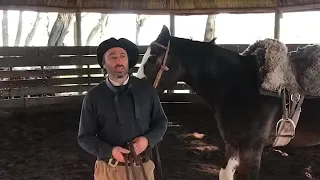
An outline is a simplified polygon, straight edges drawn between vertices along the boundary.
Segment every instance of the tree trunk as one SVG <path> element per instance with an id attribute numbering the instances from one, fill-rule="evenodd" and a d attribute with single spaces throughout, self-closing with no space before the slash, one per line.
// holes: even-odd
<path id="1" fill-rule="evenodd" d="M 71 23 L 75 15 L 74 13 L 59 13 L 57 16 L 57 18 L 51 30 L 48 41 L 48 46 L 63 46 L 63 42 L 65 37 L 67 34 Z"/>
<path id="2" fill-rule="evenodd" d="M 19 17 L 17 30 L 16 37 L 15 41 L 14 46 L 19 46 L 21 40 L 22 26 L 23 20 L 22 22 L 23 12 L 24 11 L 20 11 L 19 13 Z"/>
<path id="3" fill-rule="evenodd" d="M 3 11 L 2 27 L 2 32 L 3 46 L 8 46 L 9 42 L 8 44 L 8 13 L 7 11 Z"/>
<path id="4" fill-rule="evenodd" d="M 208 15 L 207 21 L 206 23 L 206 27 L 204 37 L 204 41 L 206 42 L 210 42 L 215 36 L 215 25 L 216 15 Z"/>
<path id="5" fill-rule="evenodd" d="M 105 31 L 107 27 L 109 18 L 109 16 L 108 14 L 106 19 L 102 24 L 102 25 L 100 29 L 100 43 L 103 37 L 104 37 Z"/>
<path id="6" fill-rule="evenodd" d="M 90 44 L 92 40 L 98 32 L 99 30 L 103 30 L 107 25 L 108 21 L 108 17 L 110 17 L 106 14 L 101 14 L 101 18 L 99 20 L 97 25 L 93 28 L 89 34 L 87 39 L 86 42 L 86 46 L 90 46 Z"/>
<path id="7" fill-rule="evenodd" d="M 41 19 L 40 13 L 38 11 L 36 18 L 36 19 L 31 30 L 28 34 L 25 41 L 25 46 L 29 46 L 34 36 L 39 23 Z"/>
<path id="8" fill-rule="evenodd" d="M 136 18 L 136 39 L 135 37 L 136 41 L 136 45 L 138 45 L 139 41 L 139 36 L 141 27 L 143 26 L 147 18 L 149 18 L 149 16 L 147 15 L 137 15 Z"/>

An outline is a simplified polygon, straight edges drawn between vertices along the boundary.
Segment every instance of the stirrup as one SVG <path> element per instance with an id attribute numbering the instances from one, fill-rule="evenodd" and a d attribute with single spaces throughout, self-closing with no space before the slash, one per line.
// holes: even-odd
<path id="1" fill-rule="evenodd" d="M 283 118 L 279 120 L 276 125 L 276 137 L 290 137 L 292 140 L 295 136 L 295 132 L 296 126 L 293 120 L 288 118 L 289 119 L 283 119 Z M 293 135 L 282 135 L 280 134 L 284 132 L 289 133 Z M 282 123 L 283 127 L 280 129 L 279 127 Z M 289 130 L 285 129 L 287 128 L 291 128 Z M 289 127 L 285 125 L 288 125 L 289 123 Z M 284 127 L 285 126 L 287 127 Z"/>

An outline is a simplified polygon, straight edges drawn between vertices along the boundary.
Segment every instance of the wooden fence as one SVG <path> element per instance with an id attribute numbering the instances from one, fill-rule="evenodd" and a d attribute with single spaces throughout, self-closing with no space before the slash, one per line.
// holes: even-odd
<path id="1" fill-rule="evenodd" d="M 50 105 L 55 104 L 57 105 L 76 102 L 81 102 L 84 94 L 90 89 L 99 83 L 104 79 L 96 59 L 96 47 L 0 47 L 0 66 L 3 70 L 0 70 L 0 109 L 7 109 L 22 108 L 40 105 Z M 165 93 L 160 97 L 162 102 L 195 102 L 200 99 L 192 91 L 189 93 Z M 220 45 L 236 52 L 242 52 L 249 45 Z M 173 90 L 190 90 L 189 86 L 179 81 Z M 134 69 L 134 74 L 137 70 L 140 62 L 147 47 L 145 46 L 140 46 L 140 60 Z M 304 44 L 288 44 L 289 50 L 294 50 L 298 47 L 306 46 Z"/>

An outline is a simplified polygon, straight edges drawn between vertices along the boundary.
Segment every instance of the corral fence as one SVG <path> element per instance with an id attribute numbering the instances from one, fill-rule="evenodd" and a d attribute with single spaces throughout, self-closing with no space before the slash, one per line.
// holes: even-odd
<path id="1" fill-rule="evenodd" d="M 0 109 L 5 110 L 48 105 L 63 105 L 77 103 L 81 103 L 83 97 L 87 91 L 105 79 L 102 74 L 96 59 L 96 47 L 79 46 L 71 47 L 59 47 L 0 47 L 0 103 Z M 162 102 L 195 102 L 200 101 L 198 97 L 189 86 L 182 82 L 178 82 L 172 90 L 165 93 L 160 97 Z M 241 44 L 239 45 L 231 44 L 220 45 L 235 52 L 241 52 L 247 48 L 248 44 Z M 139 46 L 140 56 L 139 62 L 134 68 L 133 73 L 136 73 L 147 46 Z M 287 44 L 289 51 L 295 50 L 299 47 L 305 46 L 307 44 Z M 177 90 L 190 90 L 190 92 L 178 93 Z"/>

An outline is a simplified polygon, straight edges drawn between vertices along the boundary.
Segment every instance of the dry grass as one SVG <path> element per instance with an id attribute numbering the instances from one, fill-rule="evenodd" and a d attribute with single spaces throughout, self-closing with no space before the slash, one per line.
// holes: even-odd
<path id="1" fill-rule="evenodd" d="M 4 8 L 9 6 L 19 8 L 26 7 L 35 9 L 44 8 L 44 7 L 57 9 L 61 8 L 66 9 L 75 9 L 79 8 L 85 11 L 103 11 L 118 10 L 149 11 L 158 10 L 167 12 L 172 11 L 179 11 L 183 10 L 187 12 L 194 10 L 214 10 L 218 11 L 222 9 L 225 11 L 240 10 L 245 11 L 249 11 L 253 9 L 262 9 L 262 11 L 273 11 L 278 7 L 282 8 L 285 7 L 295 7 L 295 9 L 299 8 L 304 10 L 308 9 L 312 9 L 319 8 L 320 4 L 320 0 L 1 0 L 0 5 L 3 9 Z"/>

